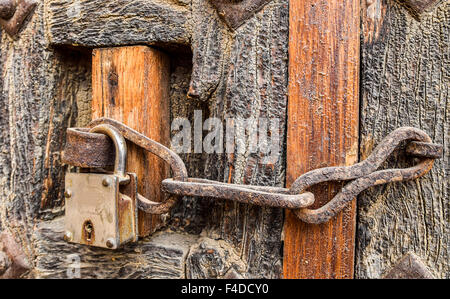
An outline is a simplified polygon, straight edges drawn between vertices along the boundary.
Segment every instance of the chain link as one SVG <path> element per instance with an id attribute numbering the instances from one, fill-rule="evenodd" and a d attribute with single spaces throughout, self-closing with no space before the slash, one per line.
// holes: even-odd
<path id="1" fill-rule="evenodd" d="M 163 180 L 162 189 L 168 196 L 164 202 L 154 202 L 138 194 L 138 208 L 150 214 L 160 214 L 167 213 L 176 202 L 183 196 L 206 197 L 210 198 L 231 200 L 250 204 L 291 209 L 299 219 L 308 223 L 320 224 L 328 221 L 338 213 L 361 192 L 373 186 L 395 182 L 412 180 L 422 176 L 431 170 L 435 159 L 439 158 L 442 154 L 442 145 L 433 144 L 430 137 L 423 131 L 415 128 L 405 127 L 397 129 L 385 137 L 366 160 L 351 166 L 327 167 L 313 170 L 302 175 L 288 188 L 232 184 L 196 178 L 188 178 L 186 167 L 182 160 L 175 152 L 117 121 L 106 118 L 100 118 L 90 123 L 89 128 L 102 124 L 107 124 L 116 128 L 124 138 L 161 158 L 169 164 L 173 173 L 173 178 Z M 107 166 L 106 161 L 90 160 L 84 157 L 105 157 L 111 149 L 107 144 L 108 140 L 101 136 L 96 136 L 81 129 L 68 129 L 68 135 L 65 153 L 63 159 L 65 163 L 76 166 L 89 167 Z M 322 183 L 333 181 L 349 181 L 333 199 L 323 206 L 314 210 L 307 208 L 314 204 L 314 195 L 306 190 L 313 186 Z M 409 168 L 378 170 L 391 154 L 401 146 L 404 142 L 408 142 L 406 149 L 406 154 L 420 159 L 417 164 Z M 97 144 L 94 150 L 83 148 L 87 144 Z M 87 151 L 95 151 L 94 155 L 87 155 Z"/>

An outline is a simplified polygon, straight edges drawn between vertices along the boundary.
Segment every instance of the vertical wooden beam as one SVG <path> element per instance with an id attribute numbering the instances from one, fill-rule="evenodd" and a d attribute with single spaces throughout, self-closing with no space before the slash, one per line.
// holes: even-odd
<path id="1" fill-rule="evenodd" d="M 324 1 L 318 0 L 290 1 L 289 86 L 287 157 L 287 183 L 288 187 L 299 175 L 315 168 L 340 165 L 350 165 L 357 162 L 359 105 L 358 91 L 359 83 L 359 27 L 360 23 L 359 0 Z M 284 231 L 284 278 L 353 278 L 354 268 L 355 204 L 354 202 L 341 213 L 328 223 L 322 225 L 306 224 L 297 219 L 293 213 L 287 212 Z M 322 206 L 336 194 L 341 185 L 334 183 L 321 185 L 311 188 L 317 198 L 314 208 Z"/>
<path id="2" fill-rule="evenodd" d="M 92 72 L 93 100 L 92 104 L 93 118 L 105 116 L 122 122 L 152 139 L 168 146 L 170 142 L 169 86 L 170 66 L 169 58 L 163 52 L 144 46 L 133 46 L 113 48 L 97 49 L 93 50 L 93 65 Z M 160 190 L 161 180 L 169 176 L 169 170 L 162 160 L 153 155 L 146 152 L 132 144 L 128 144 L 128 153 L 127 166 L 129 171 L 137 174 L 139 182 L 138 190 L 141 194 L 154 201 L 164 200 Z M 139 211 L 139 232 L 142 237 L 155 231 L 161 224 L 160 217 L 149 215 Z"/>

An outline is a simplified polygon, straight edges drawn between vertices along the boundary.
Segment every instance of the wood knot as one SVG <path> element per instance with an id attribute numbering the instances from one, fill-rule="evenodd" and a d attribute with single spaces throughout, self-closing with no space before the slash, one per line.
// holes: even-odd
<path id="1" fill-rule="evenodd" d="M 110 72 L 108 78 L 108 82 L 110 86 L 115 87 L 118 85 L 118 75 L 114 72 Z"/>

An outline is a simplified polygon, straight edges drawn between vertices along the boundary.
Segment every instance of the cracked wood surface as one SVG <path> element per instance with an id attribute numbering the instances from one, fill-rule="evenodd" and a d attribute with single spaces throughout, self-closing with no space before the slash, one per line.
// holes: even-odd
<path id="1" fill-rule="evenodd" d="M 272 1 L 233 33 L 223 22 L 207 0 L 183 1 L 155 1 L 158 18 L 139 16 L 137 0 L 116 8 L 109 1 L 107 5 L 99 5 L 100 1 L 47 1 L 41 3 L 18 41 L 14 42 L 2 34 L 1 55 L 2 80 L 1 131 L 2 141 L 0 155 L 2 177 L 0 185 L 1 203 L 1 230 L 11 231 L 21 242 L 29 259 L 38 271 L 31 271 L 28 276 L 59 277 L 62 272 L 51 269 L 56 266 L 43 261 L 49 251 L 58 260 L 65 260 L 67 253 L 81 253 L 82 259 L 91 263 L 94 253 L 86 248 L 56 242 L 51 251 L 51 238 L 59 238 L 60 230 L 51 219 L 63 213 L 62 181 L 64 172 L 59 159 L 65 136 L 65 128 L 72 126 L 83 126 L 89 121 L 91 113 L 91 51 L 86 48 L 138 43 L 155 45 L 169 53 L 171 64 L 170 100 L 172 109 L 171 118 L 186 116 L 191 119 L 195 109 L 203 111 L 203 118 L 214 116 L 221 118 L 259 116 L 280 118 L 280 137 L 284 141 L 287 77 L 288 6 L 284 1 Z M 186 198 L 173 210 L 167 226 L 178 233 L 205 236 L 208 240 L 207 252 L 217 251 L 205 260 L 194 254 L 186 271 L 192 277 L 279 277 L 281 272 L 281 234 L 283 210 Z M 284 182 L 284 153 L 274 165 L 260 164 L 262 157 L 246 153 L 231 155 L 185 154 L 184 158 L 191 176 L 254 184 L 283 186 Z M 118 267 L 104 263 L 100 266 L 91 264 L 92 269 L 102 268 L 97 277 L 113 277 Z M 230 255 L 230 249 L 236 258 L 234 263 L 216 260 Z M 133 260 L 133 253 L 124 249 L 122 261 Z M 37 225 L 48 225 L 46 237 L 37 229 Z M 173 26 L 165 20 L 175 13 Z M 208 270 L 209 264 L 222 266 L 213 271 Z M 71 5 L 83 3 L 81 12 Z M 122 277 L 132 277 L 133 273 L 124 271 Z M 87 18 L 85 9 L 91 10 L 92 19 Z M 105 261 L 117 253 L 105 253 Z M 126 18 L 116 17 L 118 12 L 126 14 Z M 150 263 L 144 258 L 139 262 Z M 143 14 L 149 6 L 143 6 Z"/>
<path id="2" fill-rule="evenodd" d="M 179 116 L 188 116 L 192 121 L 193 109 L 202 107 L 203 117 L 216 117 L 220 119 L 235 117 L 247 118 L 251 116 L 255 117 L 278 118 L 280 122 L 279 135 L 281 140 L 285 139 L 287 76 L 288 6 L 285 1 L 273 1 L 232 34 L 216 14 L 214 8 L 206 1 L 193 1 L 193 14 L 199 16 L 193 43 L 193 69 L 188 91 L 190 103 L 184 108 L 172 102 L 172 112 Z M 179 225 L 191 233 L 203 232 L 206 236 L 215 239 L 223 239 L 235 247 L 246 266 L 243 277 L 281 277 L 281 233 L 283 222 L 283 211 L 279 209 L 258 207 L 234 202 L 191 199 L 185 198 L 183 204 L 173 211 L 172 225 Z M 284 186 L 284 165 L 285 155 L 283 142 L 279 159 L 274 164 L 263 164 L 261 155 L 249 153 L 249 140 L 235 139 L 235 144 L 245 144 L 244 154 L 236 152 L 232 155 L 210 154 L 187 154 L 186 158 L 191 164 L 198 160 L 197 166 L 189 168 L 189 175 L 234 183 L 277 186 Z M 191 90 L 201 90 L 197 102 L 192 95 Z"/>
<path id="3" fill-rule="evenodd" d="M 443 157 L 437 160 L 430 173 L 415 181 L 388 185 L 367 190 L 359 196 L 357 233 L 356 264 L 355 275 L 359 278 L 380 278 L 405 254 L 410 251 L 422 259 L 435 277 L 449 278 L 450 192 L 449 176 L 450 168 L 450 106 L 449 102 L 450 72 L 449 40 L 450 34 L 450 5 L 448 1 L 436 6 L 432 11 L 423 15 L 419 21 L 411 16 L 406 8 L 397 2 L 382 0 L 363 1 L 362 11 L 363 29 L 362 37 L 361 70 L 362 89 L 361 106 L 360 158 L 364 159 L 385 134 L 401 126 L 410 126 L 419 128 L 428 133 L 434 142 L 442 144 L 444 149 Z M 386 168 L 405 164 L 407 160 L 401 152 L 384 163 Z"/>
<path id="4" fill-rule="evenodd" d="M 49 43 L 55 45 L 68 45 L 90 47 L 106 47 L 141 44 L 158 45 L 171 45 L 175 47 L 182 45 L 189 45 L 191 27 L 189 23 L 191 19 L 190 1 L 136 0 L 131 1 L 127 0 L 104 1 L 100 0 L 44 0 L 46 25 Z"/>
<path id="5" fill-rule="evenodd" d="M 19 34 L 16 40 L 12 40 L 5 32 L 0 31 L 0 190 L 0 230 L 7 231 L 13 235 L 16 242 L 22 246 L 25 253 L 31 262 L 35 254 L 33 238 L 35 224 L 41 219 L 60 213 L 63 200 L 60 186 L 64 175 L 64 170 L 61 166 L 60 155 L 64 140 L 66 127 L 75 124 L 76 120 L 72 111 L 77 110 L 77 102 L 82 106 L 90 95 L 90 82 L 85 79 L 90 77 L 89 62 L 85 61 L 82 54 L 49 49 L 44 37 L 43 6 L 39 4 L 29 22 Z"/>

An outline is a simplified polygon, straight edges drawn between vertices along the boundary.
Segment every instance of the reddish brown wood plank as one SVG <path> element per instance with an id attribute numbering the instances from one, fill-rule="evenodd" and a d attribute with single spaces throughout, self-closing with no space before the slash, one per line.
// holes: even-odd
<path id="1" fill-rule="evenodd" d="M 303 1 L 290 1 L 289 86 L 287 157 L 287 183 L 288 187 L 299 175 L 319 167 L 354 164 L 357 160 L 359 107 L 358 90 L 359 76 L 359 0 L 328 1 L 305 0 Z M 304 223 L 297 219 L 293 213 L 287 212 L 284 231 L 284 278 L 353 278 L 354 268 L 355 202 L 330 222 L 322 225 L 312 225 Z M 332 198 L 341 186 L 337 184 L 322 184 L 311 189 L 317 197 L 313 208 L 320 207 Z"/>
<path id="2" fill-rule="evenodd" d="M 169 64 L 169 59 L 163 52 L 144 46 L 97 49 L 93 50 L 93 66 L 92 70 L 93 84 L 93 95 L 92 110 L 94 119 L 103 116 L 109 117 L 123 122 L 127 125 L 156 141 L 168 146 L 170 142 L 169 86 L 170 75 Z M 149 199 L 156 201 L 162 201 L 163 195 L 160 190 L 160 184 L 163 179 L 169 176 L 169 170 L 162 160 L 128 143 L 128 171 L 137 173 L 139 182 L 138 191 Z M 142 237 L 155 231 L 161 223 L 159 216 L 147 215 L 139 210 L 139 232 Z"/>

